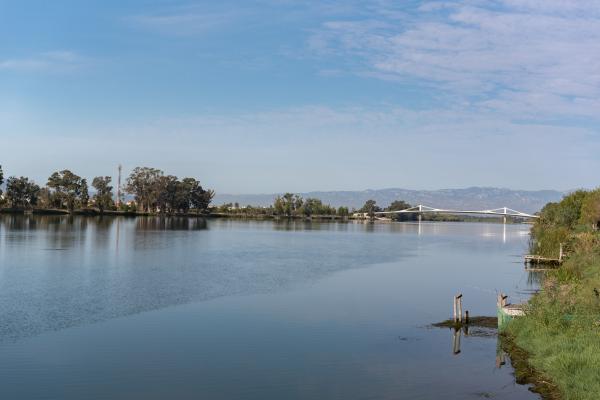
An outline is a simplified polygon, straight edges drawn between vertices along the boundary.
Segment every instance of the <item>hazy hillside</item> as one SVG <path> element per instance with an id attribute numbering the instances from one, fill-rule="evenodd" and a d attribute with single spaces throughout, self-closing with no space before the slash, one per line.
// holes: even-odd
<path id="1" fill-rule="evenodd" d="M 434 207 L 460 209 L 488 209 L 506 206 L 520 211 L 532 213 L 540 210 L 547 202 L 559 200 L 563 196 L 563 192 L 552 190 L 528 191 L 481 187 L 473 187 L 462 189 L 420 190 L 412 190 L 396 188 L 358 191 L 336 191 L 299 193 L 303 198 L 316 197 L 327 203 L 337 207 L 343 205 L 356 208 L 360 208 L 368 199 L 374 199 L 381 206 L 386 206 L 395 200 L 404 200 L 411 204 L 422 204 Z M 217 194 L 212 204 L 237 203 L 241 205 L 265 206 L 272 204 L 277 194 L 251 194 L 243 195 Z"/>

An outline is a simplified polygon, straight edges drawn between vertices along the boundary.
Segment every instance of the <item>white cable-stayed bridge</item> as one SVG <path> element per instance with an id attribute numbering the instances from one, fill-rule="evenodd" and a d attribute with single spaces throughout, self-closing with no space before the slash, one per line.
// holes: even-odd
<path id="1" fill-rule="evenodd" d="M 503 207 L 494 209 L 474 210 L 462 210 L 450 209 L 436 208 L 423 205 L 417 205 L 403 210 L 385 211 L 377 211 L 373 213 L 376 216 L 381 216 L 399 214 L 417 214 L 419 215 L 432 213 L 449 214 L 487 215 L 505 217 L 515 217 L 532 219 L 539 218 L 539 216 L 515 210 L 507 207 Z M 365 218 L 368 217 L 368 213 L 361 213 Z"/>

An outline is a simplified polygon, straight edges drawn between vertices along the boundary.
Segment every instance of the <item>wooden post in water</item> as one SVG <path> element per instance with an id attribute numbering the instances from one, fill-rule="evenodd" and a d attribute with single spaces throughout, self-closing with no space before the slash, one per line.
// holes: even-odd
<path id="1" fill-rule="evenodd" d="M 507 297 L 509 297 L 502 292 L 501 291 L 498 295 L 497 305 L 499 309 L 500 308 L 504 307 L 507 303 Z"/>
<path id="2" fill-rule="evenodd" d="M 454 323 L 456 323 L 458 322 L 457 315 L 457 296 L 454 296 L 453 301 L 453 319 Z"/>
<path id="3" fill-rule="evenodd" d="M 469 312 L 467 309 L 465 312 L 465 324 L 469 324 Z"/>
<path id="4" fill-rule="evenodd" d="M 460 294 L 457 296 L 458 306 L 458 317 L 460 323 L 461 321 L 461 324 L 463 319 L 462 306 L 462 294 Z"/>

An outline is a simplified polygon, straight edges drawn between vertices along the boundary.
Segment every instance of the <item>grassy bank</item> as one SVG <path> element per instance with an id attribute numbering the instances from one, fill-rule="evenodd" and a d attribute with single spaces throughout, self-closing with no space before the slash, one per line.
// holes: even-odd
<path id="1" fill-rule="evenodd" d="M 563 399 L 600 399 L 600 234 L 597 227 L 600 217 L 600 196 L 598 191 L 589 192 L 579 191 L 566 197 L 559 203 L 551 203 L 544 208 L 539 219 L 532 229 L 532 251 L 540 255 L 556 257 L 561 242 L 565 249 L 567 258 L 560 268 L 547 272 L 542 285 L 542 290 L 531 299 L 525 317 L 515 319 L 508 327 L 508 334 L 512 336 L 515 344 L 529 353 L 529 362 L 551 380 L 558 389 Z"/>

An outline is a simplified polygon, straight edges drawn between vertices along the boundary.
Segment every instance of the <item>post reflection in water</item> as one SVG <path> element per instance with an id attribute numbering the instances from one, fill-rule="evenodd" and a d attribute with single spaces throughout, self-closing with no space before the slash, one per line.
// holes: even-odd
<path id="1" fill-rule="evenodd" d="M 494 329 L 488 329 L 484 331 L 476 330 L 472 336 L 474 338 L 483 338 L 486 340 L 494 340 L 495 338 L 496 348 L 495 367 L 499 369 L 507 363 L 508 355 L 504 349 L 502 339 L 497 335 L 497 331 Z M 461 328 L 450 328 L 452 340 L 452 355 L 459 355 L 461 352 L 461 337 L 464 337 L 466 341 L 470 337 L 468 325 Z"/>
<path id="2" fill-rule="evenodd" d="M 119 244 L 120 232 L 120 228 L 121 218 L 117 218 L 116 225 L 115 245 L 115 251 L 117 258 L 119 254 Z"/>
<path id="3" fill-rule="evenodd" d="M 461 331 L 460 329 L 452 328 L 453 332 L 453 354 L 457 355 L 461 352 L 460 347 L 461 335 Z"/>

